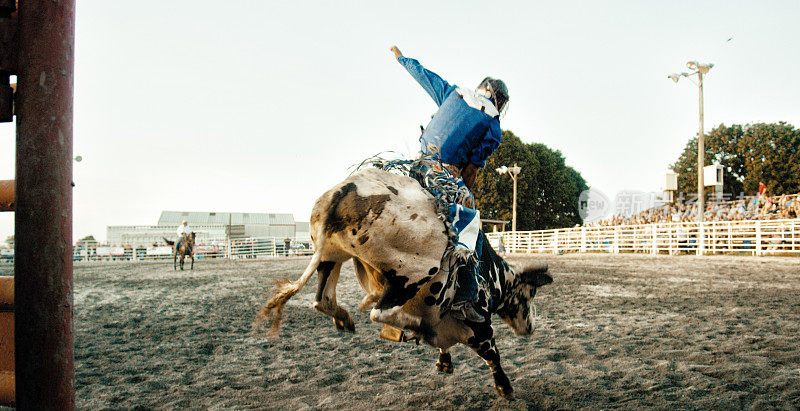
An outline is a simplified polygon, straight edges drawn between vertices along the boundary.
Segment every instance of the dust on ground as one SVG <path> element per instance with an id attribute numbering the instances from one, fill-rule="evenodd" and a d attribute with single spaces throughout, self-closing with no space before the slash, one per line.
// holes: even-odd
<path id="1" fill-rule="evenodd" d="M 171 262 L 108 263 L 76 264 L 74 271 L 76 396 L 79 409 L 134 407 L 179 408 L 264 408 L 268 409 L 331 408 L 359 409 L 392 408 L 552 409 L 557 408 L 793 408 L 800 402 L 800 262 L 794 258 L 710 257 L 576 254 L 559 256 L 543 255 L 510 258 L 511 263 L 548 262 L 555 283 L 540 289 L 536 297 L 537 329 L 530 338 L 517 337 L 495 316 L 497 343 L 505 369 L 515 390 L 515 402 L 497 397 L 488 368 L 470 349 L 460 345 L 451 350 L 455 371 L 452 375 L 436 373 L 437 350 L 427 346 L 379 340 L 380 326 L 355 309 L 363 295 L 355 280 L 351 262 L 345 265 L 338 289 L 338 300 L 351 314 L 356 324 L 356 334 L 337 332 L 330 319 L 310 308 L 316 286 L 314 279 L 287 305 L 279 339 L 250 334 L 251 322 L 276 277 L 298 278 L 308 259 L 258 260 L 253 261 L 197 260 L 193 271 L 173 271 Z"/>

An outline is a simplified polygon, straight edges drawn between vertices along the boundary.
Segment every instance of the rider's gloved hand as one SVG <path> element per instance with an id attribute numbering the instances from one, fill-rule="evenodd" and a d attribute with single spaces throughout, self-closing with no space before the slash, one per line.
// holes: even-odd
<path id="1" fill-rule="evenodd" d="M 390 50 L 394 53 L 396 59 L 402 56 L 402 53 L 397 46 L 392 46 Z"/>

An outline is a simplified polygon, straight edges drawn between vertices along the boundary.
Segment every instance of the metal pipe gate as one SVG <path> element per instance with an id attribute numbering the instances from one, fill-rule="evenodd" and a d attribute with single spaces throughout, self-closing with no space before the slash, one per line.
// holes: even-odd
<path id="1" fill-rule="evenodd" d="M 11 121 L 11 109 L 17 120 L 15 214 L 15 290 L 16 406 L 21 409 L 74 409 L 74 389 L 72 287 L 72 143 L 75 0 L 23 0 L 18 2 L 18 11 L 14 13 L 15 0 L 0 0 L 0 43 L 3 49 L 0 58 L 0 121 Z M 8 76 L 16 74 L 18 87 L 15 94 L 9 86 Z"/>

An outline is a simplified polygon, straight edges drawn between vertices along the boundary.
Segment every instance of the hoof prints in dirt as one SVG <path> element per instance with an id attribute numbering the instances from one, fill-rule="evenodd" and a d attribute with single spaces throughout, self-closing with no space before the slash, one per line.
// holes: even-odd
<path id="1" fill-rule="evenodd" d="M 250 335 L 251 323 L 276 277 L 296 278 L 304 270 L 307 260 L 235 261 L 205 261 L 192 271 L 174 272 L 169 263 L 75 264 L 75 340 L 77 404 L 79 408 L 157 407 L 162 408 L 396 408 L 618 408 L 698 408 L 789 407 L 800 402 L 800 274 L 795 258 L 655 257 L 632 255 L 548 255 L 510 261 L 521 265 L 532 260 L 549 262 L 555 283 L 537 293 L 537 329 L 529 339 L 516 337 L 496 319 L 497 344 L 514 390 L 515 402 L 498 399 L 485 364 L 463 345 L 452 349 L 454 374 L 440 374 L 436 369 L 437 349 L 379 340 L 380 327 L 355 309 L 363 295 L 349 263 L 345 265 L 337 294 L 356 322 L 356 334 L 337 332 L 331 319 L 311 309 L 314 287 L 307 287 L 287 305 L 278 339 Z"/>

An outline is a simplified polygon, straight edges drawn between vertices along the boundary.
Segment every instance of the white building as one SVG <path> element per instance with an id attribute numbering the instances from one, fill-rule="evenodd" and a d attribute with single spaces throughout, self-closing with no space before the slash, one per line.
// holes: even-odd
<path id="1" fill-rule="evenodd" d="M 301 241 L 305 238 L 297 238 L 298 229 L 293 214 L 258 213 L 201 212 L 171 211 L 162 211 L 157 225 L 107 226 L 107 244 L 123 244 L 149 246 L 155 243 L 163 243 L 163 238 L 175 240 L 177 227 L 186 219 L 190 229 L 196 233 L 198 244 L 210 244 L 216 242 L 225 242 L 227 238 L 267 237 L 296 239 Z M 308 229 L 308 223 L 300 223 L 301 229 L 305 229 L 306 234 L 300 237 L 306 237 Z"/>

